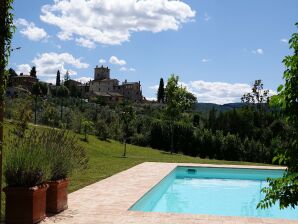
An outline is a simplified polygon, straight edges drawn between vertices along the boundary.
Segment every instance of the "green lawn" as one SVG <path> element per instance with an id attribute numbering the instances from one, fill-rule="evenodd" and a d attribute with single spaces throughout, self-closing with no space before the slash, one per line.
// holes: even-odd
<path id="1" fill-rule="evenodd" d="M 122 156 L 123 150 L 123 145 L 120 143 L 112 140 L 108 142 L 99 140 L 93 136 L 89 136 L 87 143 L 82 141 L 81 144 L 86 148 L 89 159 L 88 169 L 73 174 L 71 178 L 70 191 L 74 191 L 92 183 L 99 181 L 121 171 L 128 169 L 138 164 L 145 162 L 165 162 L 198 163 L 227 164 L 239 164 L 256 165 L 256 163 L 238 162 L 233 161 L 213 160 L 190 157 L 179 154 L 172 154 L 147 147 L 142 147 L 131 145 L 127 145 L 127 155 L 124 159 Z M 261 166 L 265 164 L 257 164 Z"/>

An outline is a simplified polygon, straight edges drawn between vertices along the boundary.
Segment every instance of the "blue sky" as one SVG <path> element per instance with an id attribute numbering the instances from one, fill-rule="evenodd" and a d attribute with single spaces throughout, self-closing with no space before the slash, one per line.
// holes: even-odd
<path id="1" fill-rule="evenodd" d="M 149 99 L 156 97 L 156 88 L 162 76 L 165 80 L 173 73 L 179 75 L 181 83 L 197 96 L 199 102 L 212 102 L 220 104 L 239 101 L 241 95 L 249 90 L 254 80 L 262 79 L 265 87 L 273 92 L 282 81 L 282 75 L 284 67 L 281 62 L 284 56 L 290 54 L 287 42 L 293 32 L 297 32 L 297 28 L 293 25 L 298 21 L 298 0 L 251 0 L 247 1 L 231 0 L 183 0 L 179 1 L 163 0 L 88 0 L 47 0 L 39 1 L 28 0 L 14 2 L 15 19 L 17 28 L 13 41 L 13 47 L 23 47 L 19 50 L 12 52 L 10 64 L 16 71 L 27 73 L 31 66 L 36 66 L 39 79 L 51 82 L 55 80 L 57 69 L 64 73 L 69 70 L 73 78 L 85 81 L 93 78 L 93 67 L 102 64 L 111 68 L 111 76 L 120 80 L 141 81 L 144 96 Z"/>

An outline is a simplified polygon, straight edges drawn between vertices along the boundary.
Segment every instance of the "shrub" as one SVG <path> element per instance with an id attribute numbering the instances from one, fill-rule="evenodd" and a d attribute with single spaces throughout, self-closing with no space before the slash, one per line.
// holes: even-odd
<path id="1" fill-rule="evenodd" d="M 43 132 L 39 137 L 42 143 L 42 147 L 46 152 L 48 159 L 50 162 L 50 180 L 55 180 L 64 179 L 70 176 L 71 173 L 76 169 L 84 167 L 87 163 L 87 157 L 84 148 L 79 144 L 78 140 L 75 135 L 71 134 L 69 131 L 61 130 L 50 129 Z"/>
<path id="2" fill-rule="evenodd" d="M 231 160 L 235 161 L 239 160 L 239 156 L 240 150 L 239 150 L 241 146 L 241 142 L 240 138 L 236 135 L 235 135 L 228 133 L 225 137 L 223 141 L 222 150 L 221 148 L 225 160 Z"/>
<path id="3" fill-rule="evenodd" d="M 39 133 L 33 129 L 22 138 L 12 135 L 12 139 L 7 148 L 7 154 L 4 167 L 4 174 L 6 181 L 9 186 L 21 186 L 30 187 L 38 185 L 47 180 L 58 180 L 67 178 L 75 169 L 83 167 L 87 164 L 87 158 L 84 150 L 79 143 L 75 135 L 70 134 L 70 132 L 52 129 L 48 130 Z"/>
<path id="4" fill-rule="evenodd" d="M 180 122 L 181 123 L 176 123 L 174 126 L 174 146 L 175 152 L 180 151 L 178 152 L 182 152 L 186 155 L 193 155 L 193 149 L 194 135 L 193 126 L 186 123 Z"/>
<path id="5" fill-rule="evenodd" d="M 4 175 L 8 186 L 21 187 L 19 186 L 27 187 L 31 187 L 39 185 L 45 181 L 46 181 L 50 174 L 49 164 L 47 158 L 46 151 L 41 147 L 42 143 L 37 137 L 37 133 L 33 131 L 29 136 L 25 136 L 22 138 L 12 135 L 11 140 L 8 145 L 4 164 Z"/>

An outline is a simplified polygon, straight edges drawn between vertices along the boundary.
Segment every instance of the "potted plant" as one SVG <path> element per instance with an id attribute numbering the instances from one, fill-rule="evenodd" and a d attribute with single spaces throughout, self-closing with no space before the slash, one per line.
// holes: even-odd
<path id="1" fill-rule="evenodd" d="M 48 183 L 49 187 L 47 191 L 46 210 L 49 213 L 58 213 L 68 208 L 68 191 L 69 177 L 72 172 L 76 169 L 81 167 L 85 165 L 87 161 L 85 151 L 78 142 L 76 136 L 71 134 L 66 131 L 60 131 L 52 129 L 47 131 L 47 136 L 44 141 L 44 145 L 46 149 L 50 163 L 50 177 Z"/>
<path id="2" fill-rule="evenodd" d="M 49 173 L 49 166 L 46 159 L 46 154 L 42 147 L 42 145 L 37 133 L 33 131 L 28 135 L 26 135 L 22 138 L 12 135 L 12 139 L 7 146 L 6 155 L 4 165 L 4 175 L 7 185 L 3 190 L 6 195 L 6 215 L 5 213 L 6 223 L 23 223 L 21 224 L 37 223 L 46 217 L 46 192 L 49 185 L 44 183 L 48 179 Z"/>

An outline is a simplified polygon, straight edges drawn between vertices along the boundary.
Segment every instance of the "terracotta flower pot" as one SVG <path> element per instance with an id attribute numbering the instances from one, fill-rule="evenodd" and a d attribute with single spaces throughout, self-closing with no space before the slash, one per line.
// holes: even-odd
<path id="1" fill-rule="evenodd" d="M 2 190 L 6 193 L 6 211 L 5 216 L 7 224 L 11 223 L 18 224 L 18 223 L 23 224 L 31 224 L 36 223 L 42 220 L 46 217 L 46 192 L 48 188 L 48 184 L 41 184 L 43 185 L 27 188 L 29 187 L 6 187 Z"/>
<path id="2" fill-rule="evenodd" d="M 68 208 L 67 202 L 68 200 L 68 192 L 67 188 L 69 183 L 69 179 L 62 179 L 64 180 L 52 181 L 47 182 L 49 185 L 49 187 L 47 191 L 46 202 L 46 211 L 49 213 L 58 213 Z"/>

